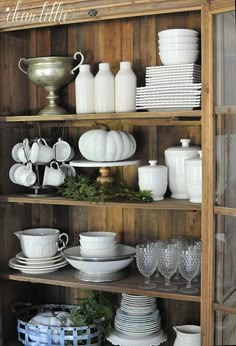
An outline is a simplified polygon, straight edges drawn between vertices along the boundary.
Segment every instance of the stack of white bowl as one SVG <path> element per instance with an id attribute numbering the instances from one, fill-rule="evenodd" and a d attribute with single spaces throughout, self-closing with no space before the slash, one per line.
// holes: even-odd
<path id="1" fill-rule="evenodd" d="M 116 256 L 118 252 L 118 246 L 116 238 L 116 233 L 112 232 L 86 232 L 80 234 L 80 252 L 81 256 L 86 257 L 92 257 L 96 258 L 103 257 L 109 257 Z"/>
<path id="2" fill-rule="evenodd" d="M 183 64 L 193 63 L 197 62 L 199 55 L 200 51 L 199 46 L 199 32 L 195 30 L 185 29 L 170 29 L 166 30 L 158 32 L 159 53 L 161 61 L 164 65 L 168 65 Z"/>

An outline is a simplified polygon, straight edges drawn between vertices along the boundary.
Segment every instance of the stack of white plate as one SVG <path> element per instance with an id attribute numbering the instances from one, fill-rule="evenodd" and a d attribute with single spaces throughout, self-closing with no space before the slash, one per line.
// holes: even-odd
<path id="1" fill-rule="evenodd" d="M 142 87 L 136 88 L 136 110 L 148 109 L 150 111 L 158 111 L 167 110 L 171 111 L 180 110 L 191 110 L 200 107 L 201 103 L 201 66 L 196 64 L 192 63 L 190 64 L 164 66 L 158 66 L 146 67 L 146 86 Z"/>
<path id="2" fill-rule="evenodd" d="M 117 255 L 118 249 L 118 245 L 116 239 L 116 233 L 114 232 L 85 232 L 80 234 L 80 252 L 81 256 L 86 257 L 94 257 L 98 258 L 103 257 L 112 257 Z"/>
<path id="3" fill-rule="evenodd" d="M 60 268 L 65 267 L 68 263 L 65 259 L 62 253 L 59 253 L 54 256 L 50 257 L 38 258 L 28 258 L 21 252 L 14 257 L 14 258 L 10 259 L 8 265 L 12 268 L 21 271 L 22 273 L 31 274 L 44 274 L 53 272 L 59 269 Z"/>
<path id="4" fill-rule="evenodd" d="M 159 331 L 161 327 L 161 319 L 159 311 L 156 307 L 156 298 L 152 297 L 130 295 L 128 294 L 122 294 L 121 306 L 117 309 L 115 319 L 115 329 L 120 332 L 133 337 L 141 337 L 150 335 Z"/>

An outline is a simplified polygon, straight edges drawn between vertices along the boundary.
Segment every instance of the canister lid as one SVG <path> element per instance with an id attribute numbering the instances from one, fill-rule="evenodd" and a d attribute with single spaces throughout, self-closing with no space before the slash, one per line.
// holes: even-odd
<path id="1" fill-rule="evenodd" d="M 163 165 L 157 165 L 157 160 L 150 160 L 148 161 L 150 165 L 141 166 L 137 169 L 140 170 L 144 170 L 149 169 L 147 170 L 153 169 L 151 170 L 167 169 L 167 167 Z"/>
<path id="2" fill-rule="evenodd" d="M 170 152 L 178 152 L 195 151 L 199 151 L 200 147 L 198 146 L 190 146 L 190 139 L 181 139 L 180 141 L 182 144 L 182 146 L 179 146 L 171 147 L 165 150 L 165 151 Z"/>
<path id="3" fill-rule="evenodd" d="M 190 166 L 190 165 L 193 166 L 198 166 L 202 165 L 202 150 L 199 150 L 198 152 L 199 156 L 194 158 L 187 159 L 185 160 L 186 164 Z"/>

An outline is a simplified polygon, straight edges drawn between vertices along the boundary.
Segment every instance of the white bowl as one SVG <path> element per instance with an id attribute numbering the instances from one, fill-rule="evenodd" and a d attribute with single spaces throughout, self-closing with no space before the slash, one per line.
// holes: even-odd
<path id="1" fill-rule="evenodd" d="M 104 251 L 109 249 L 113 249 L 117 247 L 117 241 L 113 241 L 108 243 L 107 242 L 103 243 L 89 243 L 81 241 L 80 242 L 81 248 L 82 250 L 95 251 Z"/>
<path id="2" fill-rule="evenodd" d="M 199 49 L 199 44 L 193 43 L 174 43 L 176 44 L 171 44 L 159 45 L 159 50 L 162 51 L 174 50 L 191 49 Z"/>
<path id="3" fill-rule="evenodd" d="M 111 258 L 87 258 L 81 257 L 80 248 L 81 247 L 77 246 L 65 249 L 63 252 L 66 259 L 73 267 L 83 272 L 90 274 L 104 274 L 113 273 L 121 270 L 125 268 L 130 265 L 133 260 L 135 256 L 135 249 L 136 248 L 120 244 L 120 248 L 119 255 Z"/>
<path id="4" fill-rule="evenodd" d="M 110 242 L 116 240 L 116 233 L 114 232 L 85 232 L 80 234 L 80 239 L 81 241 L 85 241 L 89 243 L 97 243 Z"/>
<path id="5" fill-rule="evenodd" d="M 199 43 L 199 39 L 198 37 L 190 36 L 169 36 L 171 37 L 162 38 L 158 40 L 159 45 L 175 44 L 178 43 Z"/>
<path id="6" fill-rule="evenodd" d="M 193 63 L 197 62 L 199 55 L 199 50 L 168 50 L 170 51 L 161 52 L 159 53 L 161 61 L 164 65 L 169 65 L 182 64 Z"/>
<path id="7" fill-rule="evenodd" d="M 80 253 L 82 257 L 94 257 L 98 258 L 105 257 L 112 257 L 117 255 L 118 253 L 118 247 L 115 247 L 111 249 L 99 250 L 84 250 L 81 246 L 80 251 Z"/>
<path id="8" fill-rule="evenodd" d="M 199 32 L 195 30 L 187 29 L 168 29 L 166 30 L 161 31 L 158 33 L 158 37 L 161 38 L 171 37 L 180 36 L 190 36 L 197 37 L 199 36 Z"/>

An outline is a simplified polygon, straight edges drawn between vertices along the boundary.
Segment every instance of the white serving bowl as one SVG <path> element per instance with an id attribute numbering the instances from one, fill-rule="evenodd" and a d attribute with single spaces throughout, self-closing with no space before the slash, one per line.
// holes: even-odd
<path id="1" fill-rule="evenodd" d="M 97 243 L 110 242 L 116 240 L 116 233 L 114 232 L 85 232 L 80 234 L 80 241 L 85 241 L 92 244 Z"/>
<path id="2" fill-rule="evenodd" d="M 194 49 L 198 50 L 199 48 L 199 44 L 195 43 L 174 43 L 176 44 L 171 44 L 159 45 L 159 51 L 163 51 L 176 50 Z"/>
<path id="3" fill-rule="evenodd" d="M 80 250 L 80 246 L 71 247 L 64 250 L 63 253 L 68 263 L 72 265 L 76 269 L 89 274 L 107 274 L 116 272 L 121 270 L 125 268 L 130 265 L 133 260 L 135 256 L 135 249 L 136 248 L 120 244 L 119 255 L 115 256 L 111 258 L 86 258 L 81 256 Z"/>
<path id="4" fill-rule="evenodd" d="M 187 29 L 169 29 L 161 31 L 158 33 L 158 37 L 162 39 L 163 38 L 169 37 L 184 36 L 190 36 L 197 37 L 199 36 L 199 32 L 195 30 Z"/>
<path id="5" fill-rule="evenodd" d="M 199 55 L 199 50 L 169 50 L 167 51 L 161 52 L 159 53 L 161 61 L 164 65 L 172 65 L 179 64 L 196 63 L 198 59 Z"/>
<path id="6" fill-rule="evenodd" d="M 162 46 L 170 44 L 185 43 L 195 43 L 195 44 L 199 43 L 199 39 L 198 37 L 190 36 L 169 36 L 171 37 L 162 38 L 158 40 L 159 45 L 163 45 Z"/>

